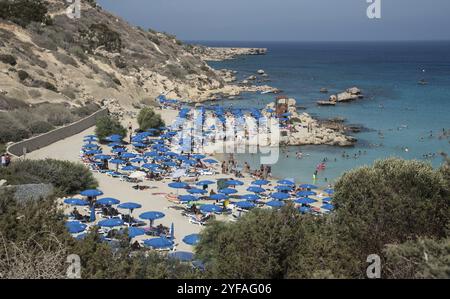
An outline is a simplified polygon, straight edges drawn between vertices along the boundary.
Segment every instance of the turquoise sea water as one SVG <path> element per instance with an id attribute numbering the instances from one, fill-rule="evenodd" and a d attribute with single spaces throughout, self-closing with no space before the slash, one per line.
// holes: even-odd
<path id="1" fill-rule="evenodd" d="M 443 129 L 450 130 L 450 42 L 351 43 L 253 43 L 231 42 L 209 42 L 204 44 L 215 46 L 254 47 L 265 47 L 270 50 L 266 56 L 249 56 L 223 62 L 210 62 L 213 68 L 226 68 L 238 71 L 238 79 L 242 79 L 256 73 L 260 69 L 264 69 L 272 81 L 266 84 L 282 89 L 286 95 L 296 98 L 298 106 L 307 107 L 306 111 L 318 118 L 344 117 L 347 123 L 363 125 L 368 130 L 354 135 L 359 140 L 354 148 L 344 148 L 324 146 L 289 147 L 289 153 L 281 155 L 278 163 L 273 166 L 273 174 L 279 177 L 291 177 L 303 182 L 310 182 L 317 164 L 327 157 L 326 170 L 319 173 L 319 184 L 333 181 L 345 171 L 361 165 L 371 164 L 374 160 L 393 156 L 430 161 L 436 168 L 443 162 L 440 152 L 450 153 L 449 138 L 438 139 Z M 330 93 L 339 92 L 355 85 L 364 91 L 365 99 L 332 107 L 320 107 L 315 104 L 318 99 L 327 99 L 329 95 L 319 93 L 321 87 L 329 88 Z M 232 104 L 235 107 L 263 107 L 274 99 L 275 95 L 244 94 L 241 99 L 220 101 L 225 106 Z M 259 166 L 258 155 L 241 155 L 238 159 L 250 161 L 253 167 Z M 305 154 L 303 159 L 296 159 L 295 154 L 298 150 Z M 430 83 L 425 86 L 417 84 L 422 78 Z M 423 154 L 434 154 L 434 158 L 424 157 Z M 350 158 L 343 158 L 344 151 Z"/>

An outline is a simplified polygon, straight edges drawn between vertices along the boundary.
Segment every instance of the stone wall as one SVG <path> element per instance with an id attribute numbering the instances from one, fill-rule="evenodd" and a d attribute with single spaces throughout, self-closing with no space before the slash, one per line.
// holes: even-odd
<path id="1" fill-rule="evenodd" d="M 71 124 L 51 131 L 10 145 L 7 147 L 7 151 L 13 156 L 20 157 L 27 153 L 29 153 L 49 145 L 56 142 L 77 134 L 95 125 L 98 118 L 108 115 L 108 109 L 105 108 L 98 111 L 89 116 Z"/>

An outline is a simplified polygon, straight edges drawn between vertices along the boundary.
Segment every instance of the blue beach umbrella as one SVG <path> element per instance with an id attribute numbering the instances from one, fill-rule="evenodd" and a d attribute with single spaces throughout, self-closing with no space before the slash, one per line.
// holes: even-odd
<path id="1" fill-rule="evenodd" d="M 69 232 L 69 233 L 74 234 L 82 232 L 86 229 L 87 225 L 82 223 L 78 221 L 69 221 L 71 222 L 66 222 L 66 224 L 65 225 Z"/>
<path id="2" fill-rule="evenodd" d="M 191 195 L 180 195 L 182 196 L 178 196 L 178 199 L 182 202 L 188 202 L 197 201 L 197 198 L 195 196 Z"/>
<path id="3" fill-rule="evenodd" d="M 202 161 L 205 163 L 210 164 L 218 164 L 218 161 L 211 159 L 206 159 Z"/>
<path id="4" fill-rule="evenodd" d="M 84 143 L 83 148 L 87 149 L 91 149 L 98 148 L 98 145 L 90 143 L 89 144 L 85 144 Z"/>
<path id="5" fill-rule="evenodd" d="M 178 164 L 172 161 L 168 161 L 163 163 L 165 166 L 172 167 L 176 167 L 177 165 Z"/>
<path id="6" fill-rule="evenodd" d="M 277 182 L 278 184 L 283 185 L 287 185 L 292 186 L 296 184 L 292 181 L 284 179 L 285 180 L 281 180 Z"/>
<path id="7" fill-rule="evenodd" d="M 194 188 L 190 188 L 192 189 L 188 189 L 187 192 L 191 194 L 206 194 L 207 192 L 206 190 Z"/>
<path id="8" fill-rule="evenodd" d="M 127 165 L 129 166 L 126 166 L 120 169 L 123 171 L 133 171 L 137 169 L 137 167 L 132 165 Z"/>
<path id="9" fill-rule="evenodd" d="M 90 209 L 90 222 L 95 222 L 96 218 L 95 207 L 93 204 Z"/>
<path id="10" fill-rule="evenodd" d="M 149 239 L 144 241 L 144 245 L 145 245 L 154 249 L 161 249 L 168 248 L 172 248 L 174 244 L 173 241 L 170 240 L 166 238 L 160 237 L 161 238 L 157 238 Z"/>
<path id="11" fill-rule="evenodd" d="M 132 144 L 134 147 L 139 148 L 145 148 L 147 145 L 143 143 L 137 142 L 136 142 Z"/>
<path id="12" fill-rule="evenodd" d="M 97 200 L 96 203 L 102 205 L 106 206 L 110 206 L 120 204 L 120 201 L 118 199 L 112 198 L 104 198 Z"/>
<path id="13" fill-rule="evenodd" d="M 210 185 L 215 184 L 215 182 L 213 181 L 208 180 L 204 180 L 202 181 L 201 181 L 195 184 L 199 186 Z"/>
<path id="14" fill-rule="evenodd" d="M 134 163 L 138 163 L 146 161 L 145 160 L 145 159 L 141 157 L 136 157 L 138 158 L 131 159 L 130 162 Z"/>
<path id="15" fill-rule="evenodd" d="M 119 148 L 115 148 L 111 151 L 114 153 L 122 153 L 126 152 L 126 149 L 125 149 L 121 147 L 117 147 Z"/>
<path id="16" fill-rule="evenodd" d="M 170 252 L 168 255 L 169 258 L 172 259 L 178 260 L 182 262 L 189 262 L 193 261 L 194 257 L 194 254 L 190 252 L 178 251 L 174 251 L 176 252 Z"/>
<path id="17" fill-rule="evenodd" d="M 250 184 L 255 185 L 256 185 L 260 186 L 269 184 L 270 182 L 267 180 L 257 180 L 255 181 Z"/>
<path id="18" fill-rule="evenodd" d="M 236 202 L 235 205 L 236 206 L 240 208 L 246 209 L 250 209 L 255 207 L 257 206 L 253 203 L 249 201 L 242 201 L 240 202 Z"/>
<path id="19" fill-rule="evenodd" d="M 272 193 L 270 196 L 275 199 L 280 200 L 285 200 L 291 197 L 290 196 L 290 195 L 286 193 L 278 192 L 274 192 L 276 193 Z"/>
<path id="20" fill-rule="evenodd" d="M 132 211 L 135 209 L 138 209 L 142 207 L 142 205 L 137 203 L 130 202 L 126 203 L 123 203 L 117 206 L 119 207 L 117 208 L 124 209 Z"/>
<path id="21" fill-rule="evenodd" d="M 216 205 L 212 205 L 210 204 L 208 205 L 203 205 L 200 207 L 200 211 L 204 213 L 213 213 L 220 212 L 222 211 L 222 207 Z"/>
<path id="22" fill-rule="evenodd" d="M 283 185 L 278 185 L 280 186 L 276 186 L 275 189 L 277 189 L 279 191 L 291 191 L 293 188 L 293 186 Z"/>
<path id="23" fill-rule="evenodd" d="M 102 220 L 98 222 L 98 225 L 102 227 L 110 227 L 108 228 L 116 227 L 124 225 L 124 224 L 123 220 L 116 218 L 112 218 L 108 219 Z"/>
<path id="24" fill-rule="evenodd" d="M 103 195 L 103 192 L 99 190 L 95 189 L 87 189 L 89 190 L 85 190 L 80 193 L 80 195 L 88 197 L 95 197 Z"/>
<path id="25" fill-rule="evenodd" d="M 209 197 L 213 200 L 219 201 L 228 199 L 228 196 L 224 194 L 218 193 L 219 194 L 214 194 Z"/>
<path id="26" fill-rule="evenodd" d="M 108 161 L 112 164 L 116 164 L 118 165 L 120 164 L 124 164 L 125 162 L 124 160 L 120 159 L 115 159 Z"/>
<path id="27" fill-rule="evenodd" d="M 309 213 L 311 212 L 311 208 L 302 206 L 302 207 L 299 208 L 299 211 L 303 214 Z"/>
<path id="28" fill-rule="evenodd" d="M 325 203 L 331 203 L 332 202 L 332 198 L 328 197 L 324 198 L 321 200 Z"/>
<path id="29" fill-rule="evenodd" d="M 323 209 L 331 211 L 334 210 L 335 207 L 333 205 L 329 204 L 325 204 L 320 207 Z"/>
<path id="30" fill-rule="evenodd" d="M 300 188 L 309 189 L 317 189 L 318 187 L 314 185 L 310 184 L 304 184 L 300 185 Z"/>
<path id="31" fill-rule="evenodd" d="M 317 202 L 316 200 L 309 198 L 300 198 L 294 201 L 294 202 L 298 204 L 303 204 L 307 205 L 312 204 Z"/>
<path id="32" fill-rule="evenodd" d="M 109 155 L 105 155 L 102 154 L 94 156 L 94 159 L 99 160 L 107 160 L 111 159 L 111 156 Z"/>
<path id="33" fill-rule="evenodd" d="M 325 189 L 324 192 L 330 195 L 333 195 L 335 193 L 334 189 L 333 189 L 327 188 L 329 189 Z"/>
<path id="34" fill-rule="evenodd" d="M 141 214 L 139 217 L 140 218 L 144 220 L 148 220 L 152 221 L 166 217 L 165 216 L 165 214 L 161 212 L 153 211 L 149 211 L 151 212 L 146 212 Z"/>
<path id="35" fill-rule="evenodd" d="M 286 204 L 282 201 L 274 200 L 276 201 L 271 201 L 267 203 L 266 204 L 266 205 L 271 207 L 278 208 L 282 207 Z"/>
<path id="36" fill-rule="evenodd" d="M 232 186 L 241 186 L 245 184 L 241 181 L 237 180 L 229 180 L 225 182 L 227 184 L 225 185 Z"/>
<path id="37" fill-rule="evenodd" d="M 197 244 L 200 240 L 200 235 L 198 234 L 190 234 L 192 235 L 185 236 L 182 241 L 186 244 L 189 245 L 193 246 Z"/>
<path id="38" fill-rule="evenodd" d="M 88 155 L 95 155 L 100 154 L 103 152 L 100 150 L 89 150 L 91 151 L 86 151 L 85 154 Z"/>
<path id="39" fill-rule="evenodd" d="M 249 186 L 251 187 L 247 188 L 247 191 L 255 193 L 262 193 L 266 191 L 266 190 L 260 187 L 254 186 Z"/>
<path id="40" fill-rule="evenodd" d="M 128 153 L 123 153 L 121 156 L 121 158 L 126 159 L 131 159 L 136 157 L 137 155 L 138 154 L 130 153 L 126 152 Z"/>
<path id="41" fill-rule="evenodd" d="M 317 193 L 312 191 L 301 191 L 297 193 L 297 196 L 302 197 L 314 196 L 318 194 Z"/>
<path id="42" fill-rule="evenodd" d="M 64 202 L 66 204 L 74 206 L 88 206 L 89 204 L 89 202 L 88 201 L 76 198 L 67 198 L 69 199 L 65 199 Z"/>
<path id="43" fill-rule="evenodd" d="M 170 183 L 167 185 L 171 188 L 178 189 L 185 189 L 189 187 L 190 186 L 186 183 L 180 182 L 172 182 L 174 183 Z"/>
<path id="44" fill-rule="evenodd" d="M 217 192 L 228 195 L 239 193 L 238 192 L 236 189 L 228 188 L 223 188 L 225 189 L 221 189 Z"/>
<path id="45" fill-rule="evenodd" d="M 248 201 L 257 201 L 261 199 L 260 196 L 259 196 L 255 194 L 248 194 L 240 196 L 241 199 L 244 199 Z"/>
<path id="46" fill-rule="evenodd" d="M 128 230 L 128 236 L 131 238 L 136 238 L 134 237 L 145 235 L 146 233 L 144 229 L 135 227 L 129 227 Z"/>
<path id="47" fill-rule="evenodd" d="M 147 163 L 143 165 L 142 164 L 142 168 L 149 169 L 149 170 L 153 170 L 160 167 L 160 165 L 159 164 L 155 164 Z"/>
<path id="48" fill-rule="evenodd" d="M 197 160 L 202 159 L 204 159 L 206 156 L 202 154 L 194 154 L 196 155 L 192 155 L 192 158 Z"/>

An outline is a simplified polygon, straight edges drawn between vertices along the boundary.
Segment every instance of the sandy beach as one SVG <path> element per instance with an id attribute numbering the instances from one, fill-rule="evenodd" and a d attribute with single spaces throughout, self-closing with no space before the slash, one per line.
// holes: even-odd
<path id="1" fill-rule="evenodd" d="M 192 247 L 182 242 L 183 237 L 201 231 L 202 226 L 190 223 L 188 218 L 182 215 L 180 210 L 174 209 L 178 205 L 169 201 L 165 196 L 171 193 L 177 194 L 176 190 L 170 188 L 167 184 L 171 182 L 171 179 L 165 179 L 161 181 L 146 181 L 140 185 L 147 186 L 151 188 L 143 191 L 139 191 L 132 188 L 133 184 L 98 172 L 93 172 L 94 176 L 99 182 L 99 189 L 104 192 L 104 197 L 111 197 L 119 199 L 122 203 L 127 202 L 135 202 L 141 204 L 142 208 L 138 209 L 133 212 L 133 216 L 136 217 L 143 212 L 152 211 L 156 211 L 163 212 L 166 216 L 159 220 L 155 221 L 155 225 L 162 224 L 169 228 L 173 222 L 175 233 L 175 242 L 177 250 L 188 251 L 193 251 Z M 77 162 L 81 162 L 80 155 L 80 149 L 84 143 L 83 136 L 94 134 L 95 128 L 91 128 L 69 138 L 60 141 L 41 149 L 28 154 L 26 158 L 33 159 L 42 159 L 49 158 Z M 172 123 L 178 114 L 178 110 L 157 110 L 161 115 L 166 124 Z M 254 179 L 248 176 L 240 179 L 245 185 L 236 187 L 240 194 L 246 194 L 250 193 L 246 189 Z M 215 174 L 215 175 L 201 176 L 199 180 L 207 180 L 228 179 L 235 178 L 231 175 L 221 174 Z M 125 126 L 130 122 L 137 127 L 135 120 L 128 119 L 124 119 L 123 122 Z M 271 190 L 276 185 L 276 181 L 271 181 L 271 184 L 267 186 L 267 190 Z M 224 220 L 230 220 L 231 216 L 218 216 L 217 219 Z M 136 237 L 136 240 L 148 239 L 148 236 Z M 181 190 L 177 193 L 181 195 L 186 194 L 185 190 Z M 320 207 L 322 203 L 320 201 L 312 206 Z M 87 215 L 89 210 L 78 209 Z M 220 171 L 218 166 L 214 169 L 219 173 Z M 67 213 L 70 209 L 66 205 Z M 216 187 L 213 191 L 217 192 Z"/>

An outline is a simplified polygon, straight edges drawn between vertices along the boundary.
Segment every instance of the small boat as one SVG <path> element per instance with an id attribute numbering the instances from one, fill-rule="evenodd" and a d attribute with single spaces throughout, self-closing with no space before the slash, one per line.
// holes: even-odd
<path id="1" fill-rule="evenodd" d="M 418 83 L 420 85 L 428 85 L 428 83 L 425 79 L 421 79 Z"/>
<path id="2" fill-rule="evenodd" d="M 320 106 L 335 106 L 336 104 L 336 102 L 330 101 L 317 101 L 317 104 Z"/>

